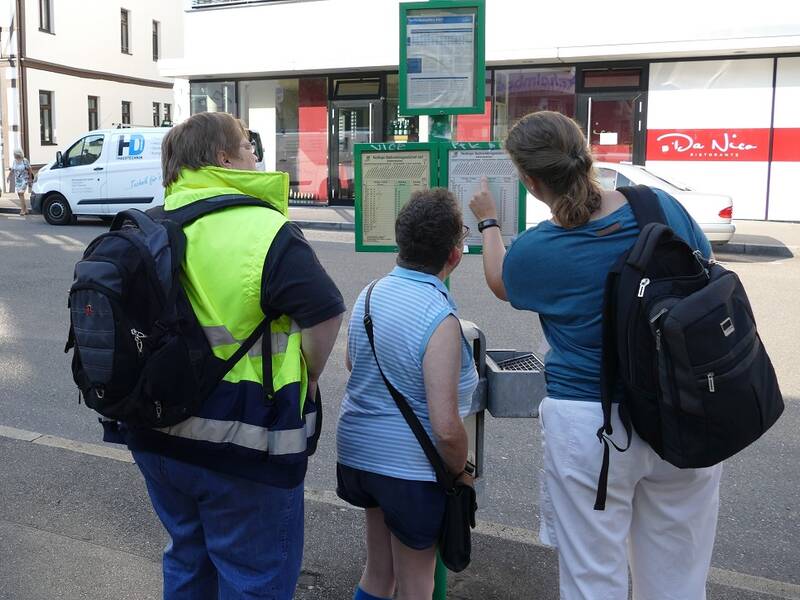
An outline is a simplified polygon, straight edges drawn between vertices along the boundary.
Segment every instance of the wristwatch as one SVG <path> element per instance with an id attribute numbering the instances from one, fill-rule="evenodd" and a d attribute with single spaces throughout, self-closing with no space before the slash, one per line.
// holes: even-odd
<path id="1" fill-rule="evenodd" d="M 500 227 L 499 223 L 498 223 L 497 219 L 491 218 L 486 219 L 482 220 L 478 223 L 478 231 L 482 233 L 486 229 L 492 227 Z"/>
<path id="2" fill-rule="evenodd" d="M 476 470 L 475 465 L 468 461 L 467 461 L 464 468 L 464 472 L 471 476 L 474 476 Z"/>

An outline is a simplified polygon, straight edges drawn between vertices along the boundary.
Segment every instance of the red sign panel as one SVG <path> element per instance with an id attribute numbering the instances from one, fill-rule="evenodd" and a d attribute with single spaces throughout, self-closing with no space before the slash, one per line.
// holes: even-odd
<path id="1" fill-rule="evenodd" d="M 800 128 L 783 128 L 774 130 L 773 147 L 773 161 L 796 162 L 800 162 Z"/>
<path id="2" fill-rule="evenodd" d="M 746 161 L 765 162 L 769 160 L 770 129 L 766 128 L 760 129 L 690 129 L 648 130 L 646 160 L 689 161 Z M 800 162 L 800 128 L 776 128 L 774 132 L 772 161 Z"/>
<path id="3" fill-rule="evenodd" d="M 769 156 L 769 128 L 762 129 L 690 129 L 648 130 L 647 141 L 647 160 L 688 161 L 767 161 Z"/>

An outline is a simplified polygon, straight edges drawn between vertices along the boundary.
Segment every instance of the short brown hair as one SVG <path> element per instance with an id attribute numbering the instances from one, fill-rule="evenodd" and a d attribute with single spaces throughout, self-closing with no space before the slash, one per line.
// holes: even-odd
<path id="1" fill-rule="evenodd" d="M 173 127 L 162 140 L 162 166 L 163 186 L 166 188 L 177 180 L 183 168 L 196 170 L 206 166 L 219 166 L 218 154 L 221 150 L 233 156 L 238 156 L 241 151 L 241 139 L 248 139 L 247 131 L 240 121 L 229 114 L 221 112 L 204 112 L 193 115 L 185 121 Z"/>
<path id="2" fill-rule="evenodd" d="M 558 112 L 542 111 L 526 115 L 509 130 L 505 146 L 514 163 L 524 174 L 541 179 L 559 198 L 550 209 L 561 227 L 572 228 L 585 224 L 600 206 L 601 192 L 593 171 L 593 160 L 583 133 L 575 121 Z"/>
<path id="3" fill-rule="evenodd" d="M 396 242 L 399 250 L 397 262 L 401 266 L 433 274 L 439 273 L 444 266 L 452 249 L 460 244 L 463 228 L 462 214 L 453 194 L 445 188 L 434 188 L 415 192 L 399 213 L 395 225 Z"/>

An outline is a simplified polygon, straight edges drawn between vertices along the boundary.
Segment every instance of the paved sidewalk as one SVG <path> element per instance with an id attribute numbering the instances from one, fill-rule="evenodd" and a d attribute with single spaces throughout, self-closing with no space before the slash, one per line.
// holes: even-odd
<path id="1" fill-rule="evenodd" d="M 742 254 L 789 258 L 800 255 L 800 223 L 774 222 L 743 220 L 733 220 L 737 230 L 729 243 L 721 247 L 716 251 L 726 254 Z M 289 209 L 291 219 L 304 229 L 354 231 L 354 209 L 350 207 L 336 207 L 305 205 L 299 206 L 292 205 Z M 18 204 L 14 194 L 1 194 L 0 199 L 0 213 L 18 213 Z"/>
<path id="2" fill-rule="evenodd" d="M 150 506 L 142 478 L 127 452 L 115 447 L 74 442 L 0 426 L 0 448 L 2 481 L 0 488 L 0 600 L 155 600 L 161 596 L 161 552 L 167 539 Z M 537 544 L 534 532 L 480 523 L 473 537 L 473 562 L 466 571 L 448 576 L 449 600 L 557 600 L 557 560 L 553 550 Z M 345 506 L 331 491 L 306 490 L 305 547 L 303 569 L 295 596 L 296 600 L 349 600 L 365 561 L 362 512 Z M 709 576 L 708 600 L 800 600 L 800 586 L 713 568 Z"/>

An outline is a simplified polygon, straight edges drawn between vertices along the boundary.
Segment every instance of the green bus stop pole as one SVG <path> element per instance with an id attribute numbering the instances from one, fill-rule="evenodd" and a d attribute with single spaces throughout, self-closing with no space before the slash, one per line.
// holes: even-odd
<path id="1" fill-rule="evenodd" d="M 447 142 L 451 141 L 451 128 L 449 115 L 433 115 L 431 119 L 429 138 L 430 142 Z M 432 600 L 446 600 L 447 586 L 447 570 L 437 551 L 436 564 L 434 578 L 434 588 Z M 449 289 L 449 278 L 446 284 Z"/>

